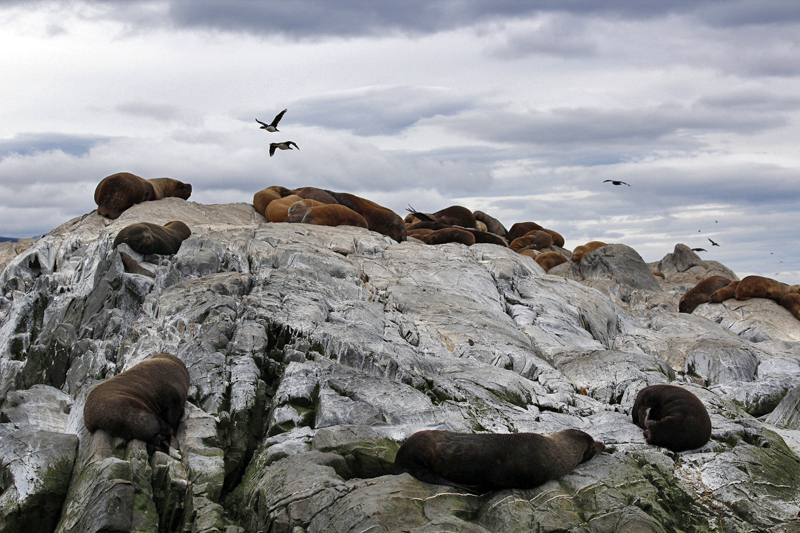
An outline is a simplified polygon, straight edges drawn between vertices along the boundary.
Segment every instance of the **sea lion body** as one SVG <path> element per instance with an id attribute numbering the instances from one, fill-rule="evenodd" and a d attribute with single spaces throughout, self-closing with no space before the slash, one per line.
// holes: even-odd
<path id="1" fill-rule="evenodd" d="M 269 203 L 266 208 L 265 215 L 268 221 L 276 223 L 281 222 L 285 222 L 288 217 L 288 211 L 292 204 L 302 200 L 302 198 L 296 195 L 289 195 L 278 199 L 274 200 Z"/>
<path id="2" fill-rule="evenodd" d="M 486 243 L 493 244 L 504 247 L 508 247 L 508 244 L 504 238 L 494 233 L 486 231 L 482 231 L 478 229 L 467 228 L 467 231 L 469 231 L 474 235 L 476 243 Z"/>
<path id="3" fill-rule="evenodd" d="M 368 229 L 367 221 L 360 215 L 351 209 L 345 206 L 337 204 L 323 204 L 307 208 L 301 222 L 303 223 L 330 226 L 353 226 Z"/>
<path id="4" fill-rule="evenodd" d="M 135 251 L 141 254 L 150 254 L 171 255 L 177 253 L 183 241 L 191 235 L 191 230 L 186 224 L 180 221 L 170 221 L 163 226 L 146 222 L 137 223 L 124 227 L 117 235 L 113 244 L 114 248 L 123 243 L 127 244 Z"/>
<path id="5" fill-rule="evenodd" d="M 544 228 L 540 225 L 534 222 L 518 222 L 513 225 L 508 231 L 506 237 L 509 243 L 516 239 L 516 238 L 521 237 L 527 233 L 534 230 L 543 230 Z"/>
<path id="6" fill-rule="evenodd" d="M 632 411 L 633 422 L 641 428 L 648 444 L 662 446 L 676 452 L 699 448 L 709 441 L 712 429 L 710 417 L 703 403 L 691 392 L 681 387 L 671 385 L 661 384 L 646 387 L 640 390 L 636 398 Z"/>
<path id="7" fill-rule="evenodd" d="M 191 184 L 185 183 L 178 180 L 166 177 L 159 178 L 154 178 L 146 180 L 153 186 L 155 193 L 155 200 L 157 200 L 169 197 L 176 197 L 186 200 L 190 197 L 192 190 Z"/>
<path id="8" fill-rule="evenodd" d="M 567 429 L 547 436 L 533 433 L 497 434 L 463 434 L 446 431 L 430 430 L 414 433 L 400 448 L 395 459 L 395 475 L 407 472 L 419 480 L 429 483 L 454 486 L 478 493 L 511 488 L 523 489 L 536 487 L 550 480 L 557 479 L 573 470 L 579 464 L 589 460 L 603 451 L 606 447 L 584 432 L 574 429 Z"/>
<path id="9" fill-rule="evenodd" d="M 127 209 L 136 204 L 156 199 L 156 192 L 152 183 L 138 176 L 126 172 L 123 172 L 104 177 L 97 186 L 93 197 L 98 207 L 98 214 L 107 218 L 116 219 Z"/>
<path id="10" fill-rule="evenodd" d="M 692 313 L 698 305 L 709 302 L 711 295 L 728 286 L 732 280 L 723 276 L 716 275 L 705 279 L 698 283 L 681 297 L 679 304 L 679 312 L 684 313 Z"/>
<path id="11" fill-rule="evenodd" d="M 282 198 L 279 192 L 273 189 L 273 187 L 269 187 L 255 193 L 253 200 L 253 205 L 257 212 L 266 217 L 266 210 L 270 202 Z"/>
<path id="12" fill-rule="evenodd" d="M 486 226 L 488 231 L 497 235 L 505 238 L 509 232 L 500 221 L 481 211 L 474 211 L 473 214 L 476 220 L 483 222 Z"/>
<path id="13" fill-rule="evenodd" d="M 552 239 L 552 245 L 562 248 L 565 244 L 565 240 L 563 236 L 556 231 L 545 228 L 546 229 L 542 230 L 547 232 L 551 235 Z"/>
<path id="14" fill-rule="evenodd" d="M 139 439 L 158 447 L 168 443 L 177 428 L 183 413 L 190 383 L 188 371 L 181 360 L 171 354 L 159 353 L 125 371 L 95 386 L 88 394 L 84 408 L 84 423 L 91 433 L 101 428 L 113 436 L 128 439 Z"/>
<path id="15" fill-rule="evenodd" d="M 469 231 L 465 229 L 457 227 L 445 227 L 431 232 L 418 238 L 427 244 L 432 245 L 448 243 L 461 243 L 470 246 L 476 243 L 475 236 Z"/>
<path id="16" fill-rule="evenodd" d="M 552 246 L 553 242 L 551 234 L 543 230 L 532 230 L 524 235 L 515 239 L 509 243 L 509 247 L 513 250 L 518 252 L 524 249 L 540 250 Z"/>
<path id="17" fill-rule="evenodd" d="M 467 208 L 462 206 L 454 205 L 440 210 L 431 214 L 433 219 L 444 224 L 458 226 L 465 228 L 470 228 L 477 229 L 476 219 L 472 211 Z"/>
<path id="18" fill-rule="evenodd" d="M 771 299 L 777 302 L 789 291 L 790 286 L 786 284 L 773 279 L 760 276 L 747 276 L 741 280 L 735 290 L 735 298 L 738 300 L 746 300 L 752 298 L 766 298 Z"/>
<path id="19" fill-rule="evenodd" d="M 567 262 L 567 258 L 559 252 L 544 252 L 540 254 L 535 257 L 536 262 L 547 272 L 548 271 L 555 266 Z"/>
<path id="20" fill-rule="evenodd" d="M 406 226 L 403 219 L 391 210 L 367 199 L 362 198 L 349 193 L 344 193 L 329 191 L 325 190 L 340 204 L 346 206 L 362 216 L 367 222 L 369 226 L 369 230 L 378 232 L 391 238 L 399 242 L 406 240 L 407 234 Z"/>
<path id="21" fill-rule="evenodd" d="M 291 191 L 291 194 L 297 195 L 304 199 L 314 200 L 315 201 L 326 204 L 337 204 L 338 202 L 335 198 L 326 191 L 315 187 L 303 187 Z"/>
<path id="22" fill-rule="evenodd" d="M 600 241 L 590 241 L 584 245 L 580 245 L 574 249 L 571 258 L 573 262 L 579 262 L 585 255 L 594 251 L 608 244 Z"/>
<path id="23" fill-rule="evenodd" d="M 734 280 L 725 287 L 719 289 L 711 294 L 708 301 L 714 303 L 719 303 L 729 299 L 735 298 L 735 291 L 740 281 L 738 280 Z"/>
<path id="24" fill-rule="evenodd" d="M 302 222 L 304 216 L 310 208 L 328 205 L 331 205 L 311 199 L 302 199 L 291 204 L 287 211 L 287 217 L 284 222 L 295 223 Z"/>
<path id="25" fill-rule="evenodd" d="M 800 320 L 800 293 L 794 292 L 788 292 L 779 300 L 779 304 L 788 310 L 796 319 Z"/>

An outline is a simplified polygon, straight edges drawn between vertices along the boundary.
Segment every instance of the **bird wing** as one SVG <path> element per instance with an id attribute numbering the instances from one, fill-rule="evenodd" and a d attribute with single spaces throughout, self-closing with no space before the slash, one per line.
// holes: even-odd
<path id="1" fill-rule="evenodd" d="M 276 147 L 276 144 L 271 142 L 270 147 L 269 154 L 271 158 L 274 155 Z"/>
<path id="2" fill-rule="evenodd" d="M 293 146 L 299 150 L 299 148 L 296 143 L 295 143 L 292 141 L 287 141 L 286 143 L 291 149 L 291 146 Z"/>
<path id="3" fill-rule="evenodd" d="M 267 126 L 269 125 L 261 121 L 256 118 L 255 120 L 260 124 L 266 127 Z"/>
<path id="4" fill-rule="evenodd" d="M 604 183 L 608 182 L 612 182 L 614 180 L 608 179 L 603 181 L 605 182 Z"/>
<path id="5" fill-rule="evenodd" d="M 283 116 L 286 113 L 287 109 L 283 109 L 280 113 L 276 115 L 271 124 L 272 126 L 276 127 Z"/>

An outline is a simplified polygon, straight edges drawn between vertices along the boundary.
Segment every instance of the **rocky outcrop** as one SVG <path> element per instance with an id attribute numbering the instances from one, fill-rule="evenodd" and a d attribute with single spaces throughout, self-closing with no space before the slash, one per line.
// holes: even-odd
<path id="1" fill-rule="evenodd" d="M 194 531 L 198 532 L 437 531 L 797 531 L 800 500 L 795 386 L 800 375 L 800 323 L 774 302 L 776 315 L 766 314 L 760 300 L 700 305 L 693 314 L 677 314 L 677 301 L 697 276 L 728 270 L 690 255 L 680 245 L 654 269 L 626 245 L 609 245 L 545 274 L 533 259 L 493 244 L 427 246 L 413 241 L 399 243 L 367 229 L 268 223 L 247 204 L 205 206 L 173 198 L 133 206 L 112 222 L 93 213 L 66 223 L 15 257 L 0 276 L 0 531 Z M 435 428 L 466 432 L 554 432 L 572 426 L 607 444 L 606 452 L 562 478 L 530 490 L 508 490 L 476 495 L 391 473 L 398 445 L 417 430 Z M 100 431 L 88 435 L 82 421 L 83 404 L 91 384 L 116 374 L 157 352 L 175 353 L 186 364 L 192 380 L 186 412 L 170 454 L 150 450 L 140 441 L 123 442 Z M 648 445 L 629 415 L 637 391 L 647 385 L 673 382 L 687 387 L 703 401 L 712 417 L 712 440 L 702 448 L 678 454 Z M 112 242 L 119 229 L 140 220 L 160 224 L 182 219 L 193 231 L 175 256 L 143 256 Z M 127 253 L 147 274 L 126 272 L 120 254 Z M 24 510 L 45 504 L 37 525 Z M 795 321 L 772 322 L 782 311 Z"/>

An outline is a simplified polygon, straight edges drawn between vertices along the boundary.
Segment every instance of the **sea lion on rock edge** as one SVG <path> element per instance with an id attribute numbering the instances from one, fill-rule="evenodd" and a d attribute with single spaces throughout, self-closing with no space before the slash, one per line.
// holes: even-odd
<path id="1" fill-rule="evenodd" d="M 788 292 L 780 299 L 779 304 L 788 310 L 796 319 L 800 320 L 800 293 L 794 292 Z"/>
<path id="2" fill-rule="evenodd" d="M 515 239 L 509 243 L 509 247 L 513 250 L 518 252 L 524 249 L 540 250 L 544 248 L 548 248 L 553 245 L 553 240 L 551 234 L 543 230 L 532 230 L 524 235 Z"/>
<path id="3" fill-rule="evenodd" d="M 308 208 L 307 209 L 301 221 L 303 223 L 330 226 L 353 226 L 368 229 L 367 221 L 360 215 L 351 209 L 345 206 L 337 204 L 324 204 Z"/>
<path id="4" fill-rule="evenodd" d="M 287 211 L 287 217 L 284 222 L 297 223 L 301 222 L 307 211 L 312 207 L 316 207 L 330 205 L 322 202 L 311 199 L 302 199 L 291 204 Z"/>
<path id="5" fill-rule="evenodd" d="M 721 289 L 728 286 L 733 281 L 724 276 L 716 275 L 707 278 L 698 283 L 681 297 L 679 303 L 679 312 L 684 313 L 692 313 L 700 304 L 709 302 L 712 294 Z"/>
<path id="6" fill-rule="evenodd" d="M 415 433 L 399 448 L 394 463 L 396 475 L 407 472 L 421 481 L 434 484 L 453 486 L 477 493 L 510 488 L 524 489 L 537 487 L 550 480 L 559 478 L 573 470 L 576 466 L 593 458 L 605 449 L 604 444 L 593 439 L 590 435 L 576 429 L 566 429 L 547 436 L 534 433 L 492 434 L 461 434 L 448 431 L 428 430 Z"/>
<path id="7" fill-rule="evenodd" d="M 789 285 L 770 278 L 752 275 L 754 276 L 747 276 L 741 280 L 735 290 L 735 298 L 738 300 L 746 300 L 752 298 L 766 298 L 771 299 L 777 302 L 789 291 Z"/>
<path id="8" fill-rule="evenodd" d="M 272 187 L 269 187 L 254 194 L 253 201 L 253 205 L 257 212 L 266 217 L 266 210 L 270 202 L 281 199 L 282 197 L 279 192 Z"/>
<path id="9" fill-rule="evenodd" d="M 552 252 L 544 252 L 535 257 L 536 262 L 547 272 L 553 267 L 568 261 L 566 257 L 560 253 L 550 251 Z"/>
<path id="10" fill-rule="evenodd" d="M 296 195 L 289 195 L 278 199 L 274 200 L 269 203 L 266 209 L 265 215 L 268 221 L 274 223 L 285 222 L 288 215 L 288 211 L 291 205 L 303 199 Z"/>
<path id="11" fill-rule="evenodd" d="M 182 417 L 190 383 L 189 374 L 183 362 L 172 354 L 158 353 L 146 360 L 115 376 L 98 384 L 88 394 L 84 408 L 84 424 L 91 433 L 101 428 L 113 436 L 128 439 L 139 439 L 157 447 L 168 444 Z"/>
<path id="12" fill-rule="evenodd" d="M 107 218 L 116 219 L 127 209 L 136 204 L 156 199 L 156 193 L 152 183 L 138 176 L 125 172 L 121 172 L 103 178 L 97 186 L 93 197 L 98 207 L 98 214 Z"/>
<path id="13" fill-rule="evenodd" d="M 344 205 L 361 215 L 367 222 L 369 226 L 369 230 L 378 232 L 391 238 L 398 242 L 406 240 L 407 232 L 404 221 L 401 217 L 391 210 L 367 199 L 362 198 L 349 193 L 341 193 L 326 190 L 339 204 Z"/>
<path id="14" fill-rule="evenodd" d="M 152 184 L 155 192 L 155 200 L 157 200 L 169 197 L 176 197 L 186 200 L 190 197 L 192 190 L 191 184 L 185 183 L 178 180 L 166 177 L 148 179 L 147 181 Z"/>
<path id="15" fill-rule="evenodd" d="M 547 232 L 551 235 L 552 239 L 552 245 L 558 247 L 563 248 L 564 244 L 565 244 L 565 240 L 563 236 L 557 232 L 553 230 L 547 229 L 542 230 Z"/>
<path id="16" fill-rule="evenodd" d="M 704 404 L 691 392 L 681 387 L 663 384 L 647 386 L 640 390 L 636 398 L 632 411 L 633 422 L 644 430 L 643 434 L 648 444 L 662 446 L 676 452 L 699 448 L 709 441 L 712 429 L 710 418 Z"/>
<path id="17" fill-rule="evenodd" d="M 600 241 L 591 241 L 584 245 L 580 245 L 573 250 L 571 261 L 578 263 L 585 255 L 594 251 L 601 247 L 605 246 L 608 244 Z"/>
<path id="18" fill-rule="evenodd" d="M 336 204 L 339 202 L 325 190 L 314 187 L 303 187 L 291 191 L 291 194 L 297 195 L 304 199 L 314 200 L 321 203 L 328 204 Z"/>
<path id="19" fill-rule="evenodd" d="M 114 249 L 123 242 L 136 252 L 142 254 L 172 255 L 177 253 L 183 241 L 191 235 L 191 229 L 181 221 L 169 221 L 164 226 L 146 222 L 132 224 L 122 229 L 117 235 L 113 243 Z"/>
<path id="20" fill-rule="evenodd" d="M 522 236 L 531 231 L 536 230 L 543 230 L 544 228 L 538 224 L 534 222 L 518 222 L 513 225 L 508 231 L 506 237 L 509 243 L 515 239 Z"/>
<path id="21" fill-rule="evenodd" d="M 474 211 L 473 214 L 477 221 L 483 222 L 486 226 L 488 231 L 497 235 L 505 238 L 509 232 L 500 221 L 481 211 Z"/>
<path id="22" fill-rule="evenodd" d="M 446 227 L 432 232 L 428 234 L 416 237 L 427 244 L 432 245 L 448 243 L 460 243 L 469 246 L 475 244 L 476 240 L 474 234 L 465 229 L 457 227 Z"/>
<path id="23" fill-rule="evenodd" d="M 735 298 L 735 291 L 740 281 L 738 280 L 734 280 L 726 286 L 717 290 L 711 294 L 708 301 L 712 303 L 719 303 L 729 299 Z"/>

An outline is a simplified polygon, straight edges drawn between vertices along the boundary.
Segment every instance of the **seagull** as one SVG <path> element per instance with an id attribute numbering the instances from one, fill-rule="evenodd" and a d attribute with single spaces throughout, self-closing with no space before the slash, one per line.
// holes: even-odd
<path id="1" fill-rule="evenodd" d="M 712 246 L 720 246 L 719 244 L 712 240 L 713 239 L 708 238 L 709 241 L 711 242 Z"/>
<path id="2" fill-rule="evenodd" d="M 286 113 L 287 109 L 283 109 L 273 120 L 272 123 L 268 124 L 264 122 L 260 121 L 256 118 L 255 120 L 261 125 L 260 129 L 264 129 L 270 132 L 278 132 L 277 126 L 279 122 L 282 118 L 285 113 Z"/>
<path id="3" fill-rule="evenodd" d="M 610 182 L 615 186 L 624 185 L 630 186 L 631 185 L 623 181 L 607 179 L 608 180 L 604 180 L 604 183 L 609 182 Z"/>
<path id="4" fill-rule="evenodd" d="M 285 142 L 274 143 L 270 143 L 270 147 L 269 152 L 271 158 L 274 154 L 276 149 L 287 150 L 291 150 L 293 146 L 299 150 L 297 144 L 292 141 L 283 141 Z"/>
<path id="5" fill-rule="evenodd" d="M 692 248 L 692 251 L 699 252 L 706 252 L 707 250 L 703 248 Z"/>

